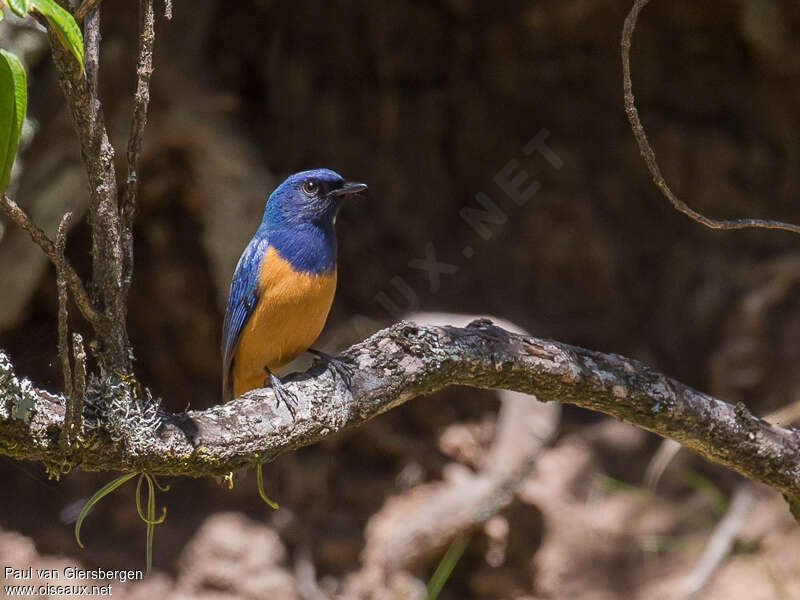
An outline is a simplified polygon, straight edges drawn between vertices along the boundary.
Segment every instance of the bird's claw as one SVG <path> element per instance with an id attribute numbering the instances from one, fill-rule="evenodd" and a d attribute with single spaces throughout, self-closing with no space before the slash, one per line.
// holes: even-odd
<path id="1" fill-rule="evenodd" d="M 348 364 L 338 358 L 318 350 L 310 349 L 309 352 L 316 356 L 320 360 L 324 362 L 328 368 L 334 372 L 345 384 L 349 388 L 351 387 L 354 374 L 354 369 Z"/>
<path id="2" fill-rule="evenodd" d="M 272 373 L 268 367 L 263 367 L 268 376 L 265 380 L 265 387 L 268 382 L 274 392 L 276 400 L 276 405 L 279 407 L 282 401 L 285 404 L 294 421 L 296 417 L 296 409 L 298 402 L 297 396 L 292 392 L 285 388 L 279 378 Z"/>

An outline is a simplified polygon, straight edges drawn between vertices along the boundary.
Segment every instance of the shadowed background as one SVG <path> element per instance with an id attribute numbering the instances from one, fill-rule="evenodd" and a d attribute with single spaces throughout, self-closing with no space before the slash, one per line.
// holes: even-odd
<path id="1" fill-rule="evenodd" d="M 128 321 L 140 378 L 172 410 L 206 407 L 219 401 L 221 313 L 235 262 L 260 220 L 266 195 L 289 173 L 323 165 L 371 186 L 366 198 L 349 202 L 339 215 L 339 289 L 323 339 L 332 350 L 358 340 L 398 316 L 386 308 L 491 314 L 507 318 L 536 335 L 635 357 L 684 382 L 764 414 L 798 399 L 800 344 L 800 237 L 784 232 L 712 232 L 676 213 L 650 181 L 623 112 L 618 39 L 628 2 L 593 0 L 550 2 L 259 2 L 235 4 L 207 1 L 175 5 L 173 21 L 158 20 L 150 122 L 140 166 L 141 193 Z M 696 2 L 656 2 L 644 11 L 634 41 L 632 67 L 638 106 L 668 182 L 691 206 L 715 218 L 768 217 L 799 223 L 800 7 L 787 0 Z M 562 597 L 642 597 L 689 570 L 718 516 L 710 497 L 680 473 L 700 474 L 725 498 L 736 484 L 732 475 L 687 455 L 654 495 L 627 494 L 596 483 L 599 475 L 639 487 L 658 439 L 577 409 L 566 409 L 560 438 L 542 461 L 572 484 L 539 476 L 536 481 L 579 515 L 588 498 L 599 504 L 568 535 L 543 501 L 521 495 L 501 516 L 510 527 L 501 564 L 486 559 L 491 532 L 476 533 L 443 598 Z M 169 505 L 168 523 L 156 529 L 155 566 L 175 578 L 202 569 L 185 546 L 204 544 L 199 527 L 212 512 L 234 510 L 248 514 L 275 548 L 285 545 L 290 566 L 306 553 L 331 590 L 358 566 L 365 523 L 391 494 L 441 478 L 450 462 L 469 462 L 441 440 L 457 424 L 480 454 L 491 439 L 496 405 L 491 394 L 459 390 L 412 402 L 358 430 L 280 459 L 265 469 L 268 491 L 283 507 L 266 518 L 249 473 L 230 491 L 212 481 L 179 480 L 158 502 Z M 87 550 L 78 554 L 63 510 L 109 480 L 109 474 L 76 474 L 48 483 L 41 466 L 2 459 L 1 526 L 33 538 L 40 554 L 68 554 L 88 565 L 131 569 L 143 562 L 144 531 L 126 487 L 96 508 L 85 527 Z M 23 56 L 30 78 L 30 121 L 12 195 L 51 234 L 65 210 L 84 211 L 86 178 L 43 35 L 9 18 L 0 25 L 0 43 Z M 62 386 L 56 354 L 56 293 L 53 269 L 25 235 L 9 227 L 0 233 L 0 346 L 8 351 L 19 372 L 52 391 Z M 135 4 L 106 0 L 102 13 L 101 95 L 118 158 L 123 158 L 135 72 Z M 779 581 L 800 570 L 795 556 L 775 561 L 770 549 L 799 541 L 781 501 L 763 494 L 763 528 L 753 534 L 751 581 Z M 514 158 L 541 187 L 529 202 L 518 207 L 493 179 Z M 507 217 L 482 236 L 460 216 L 480 191 L 491 197 Z M 88 227 L 75 218 L 67 252 L 79 272 L 88 273 Z M 544 129 L 561 167 L 521 149 Z M 734 598 L 734 573 L 709 590 L 710 597 Z M 427 253 L 445 266 L 437 281 L 418 266 Z M 237 520 L 216 527 L 245 540 L 253 528 Z M 605 542 L 583 541 L 586 531 L 601 532 Z M 560 541 L 542 547 L 542 537 L 555 530 Z M 437 563 L 417 565 L 424 581 Z M 235 597 L 250 597 L 245 589 L 222 589 Z"/>

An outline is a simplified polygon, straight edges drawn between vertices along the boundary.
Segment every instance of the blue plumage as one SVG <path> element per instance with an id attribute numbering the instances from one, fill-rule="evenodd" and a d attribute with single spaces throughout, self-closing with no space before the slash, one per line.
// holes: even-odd
<path id="1" fill-rule="evenodd" d="M 269 233 L 269 243 L 281 256 L 287 260 L 299 271 L 317 274 L 334 271 L 336 265 L 337 243 L 332 222 L 329 227 L 321 227 L 310 225 L 295 225 L 291 227 L 274 230 Z"/>
<path id="2" fill-rule="evenodd" d="M 238 262 L 232 282 L 223 325 L 222 351 L 223 361 L 223 396 L 228 400 L 232 395 L 230 373 L 236 345 L 243 327 L 258 302 L 258 280 L 260 272 L 261 262 L 269 245 L 267 234 L 260 229 L 249 243 Z"/>
<path id="3" fill-rule="evenodd" d="M 233 393 L 232 371 L 241 334 L 257 307 L 262 293 L 264 273 L 262 268 L 266 257 L 271 251 L 290 264 L 290 272 L 312 276 L 335 276 L 337 250 L 334 221 L 343 200 L 349 194 L 358 192 L 366 188 L 365 184 L 347 183 L 339 174 L 327 169 L 319 169 L 297 173 L 288 177 L 268 198 L 262 222 L 240 258 L 233 277 L 224 319 L 221 354 L 223 358 L 223 398 L 230 399 Z M 264 357 L 266 367 L 270 357 Z M 262 335 L 270 335 L 267 330 Z"/>

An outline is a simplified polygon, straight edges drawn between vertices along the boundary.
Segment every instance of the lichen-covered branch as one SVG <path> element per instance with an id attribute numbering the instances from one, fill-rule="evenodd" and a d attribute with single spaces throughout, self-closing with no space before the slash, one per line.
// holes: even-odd
<path id="1" fill-rule="evenodd" d="M 318 441 L 341 430 L 358 425 L 409 400 L 454 385 L 517 391 L 536 395 L 540 401 L 566 402 L 611 415 L 685 445 L 703 456 L 781 491 L 792 505 L 796 517 L 800 511 L 800 432 L 771 425 L 753 415 L 742 405 L 733 406 L 669 378 L 633 360 L 508 332 L 482 319 L 465 328 L 420 326 L 403 321 L 350 348 L 342 356 L 357 369 L 350 391 L 320 365 L 284 380 L 300 400 L 295 421 L 284 406 L 277 406 L 271 389 L 257 389 L 225 404 L 202 411 L 160 415 L 158 426 L 139 427 L 135 410 L 128 429 L 116 427 L 114 436 L 103 436 L 102 430 L 65 456 L 57 442 L 64 415 L 64 398 L 35 389 L 15 376 L 7 356 L 0 355 L 0 452 L 8 455 L 89 470 L 145 470 L 154 474 L 201 476 L 222 473 L 276 458 L 281 454 Z M 130 398 L 119 399 L 129 405 L 136 403 Z"/>

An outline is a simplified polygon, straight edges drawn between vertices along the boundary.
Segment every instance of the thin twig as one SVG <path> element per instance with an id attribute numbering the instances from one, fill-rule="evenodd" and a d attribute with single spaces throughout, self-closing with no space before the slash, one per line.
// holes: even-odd
<path id="1" fill-rule="evenodd" d="M 74 16 L 78 21 L 82 20 L 96 7 L 100 4 L 101 0 L 84 0 L 75 12 Z"/>
<path id="2" fill-rule="evenodd" d="M 13 200 L 2 194 L 0 198 L 0 212 L 22 229 L 28 233 L 31 238 L 44 252 L 58 269 L 62 268 L 66 283 L 76 303 L 82 314 L 96 329 L 103 331 L 107 329 L 107 324 L 105 316 L 98 312 L 89 297 L 79 277 L 69 262 L 64 259 L 63 264 L 59 268 L 59 259 L 55 244 L 49 239 L 45 233 L 34 224 L 30 218 Z"/>
<path id="3" fill-rule="evenodd" d="M 731 551 L 736 537 L 744 524 L 752 506 L 755 501 L 755 492 L 753 483 L 744 479 L 737 487 L 725 516 L 720 520 L 709 539 L 701 558 L 693 570 L 683 583 L 682 598 L 694 598 L 707 585 Z"/>
<path id="4" fill-rule="evenodd" d="M 668 466 L 669 466 L 682 448 L 680 444 L 670 439 L 664 439 L 648 464 L 645 475 L 645 484 L 648 489 L 655 490 Z"/>
<path id="5" fill-rule="evenodd" d="M 86 355 L 83 343 L 83 337 L 78 333 L 73 333 L 73 341 L 72 345 L 74 361 L 73 384 L 74 397 L 68 400 L 73 406 L 72 410 L 73 418 L 73 430 L 80 434 L 82 426 L 83 405 L 86 392 Z"/>
<path id="6" fill-rule="evenodd" d="M 639 13 L 650 0 L 636 0 L 633 5 L 624 23 L 621 44 L 624 97 L 625 110 L 641 153 L 655 183 L 675 209 L 701 224 L 713 229 L 726 230 L 734 230 L 750 228 L 780 229 L 800 234 L 800 226 L 770 219 L 757 219 L 749 218 L 729 220 L 718 220 L 707 217 L 691 208 L 683 201 L 675 196 L 662 175 L 653 150 L 648 140 L 638 115 L 633 94 L 630 67 L 630 55 L 631 41 L 636 25 Z"/>
<path id="7" fill-rule="evenodd" d="M 69 445 L 73 421 L 69 399 L 74 397 L 72 373 L 70 362 L 68 322 L 68 294 L 64 266 L 66 262 L 65 255 L 66 237 L 73 213 L 68 212 L 63 216 L 58 228 L 55 246 L 57 259 L 56 266 L 56 276 L 58 296 L 58 353 L 62 367 L 66 396 L 68 400 L 65 415 L 65 421 L 60 438 L 62 448 L 66 449 Z"/>
<path id="8" fill-rule="evenodd" d="M 85 75 L 90 98 L 95 101 L 90 104 L 92 127 L 94 136 L 100 124 L 97 120 L 100 107 L 98 96 L 98 81 L 100 57 L 100 46 L 101 38 L 99 26 L 100 15 L 99 6 L 99 0 L 97 0 L 87 13 L 84 25 L 85 69 Z"/>
<path id="9" fill-rule="evenodd" d="M 139 42 L 137 68 L 137 86 L 134 98 L 134 106 L 131 123 L 131 128 L 127 151 L 127 176 L 120 208 L 121 220 L 121 243 L 123 255 L 122 288 L 125 296 L 131 284 L 133 269 L 133 224 L 137 210 L 138 172 L 138 164 L 144 132 L 147 122 L 150 93 L 149 86 L 153 70 L 154 20 L 153 0 L 139 0 Z"/>

